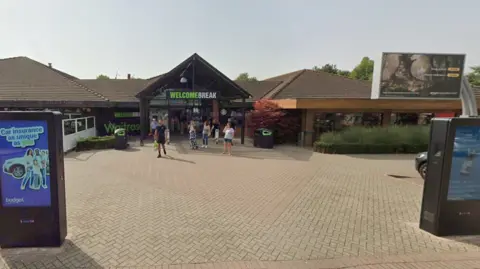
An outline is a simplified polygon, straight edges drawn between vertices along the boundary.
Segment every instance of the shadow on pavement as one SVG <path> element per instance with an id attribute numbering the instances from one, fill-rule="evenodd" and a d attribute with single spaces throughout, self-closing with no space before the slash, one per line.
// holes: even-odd
<path id="1" fill-rule="evenodd" d="M 8 268 L 12 269 L 23 268 L 29 268 L 67 269 L 88 268 L 97 269 L 104 268 L 91 257 L 75 245 L 72 241 L 66 240 L 62 247 L 58 248 L 29 248 L 23 249 L 19 248 L 15 249 L 4 249 L 0 250 L 1 257 L 5 262 Z"/>
<path id="2" fill-rule="evenodd" d="M 130 147 L 125 148 L 127 149 L 121 150 L 119 151 L 131 152 L 135 152 L 140 151 L 140 149 L 136 147 L 128 146 Z"/>
<path id="3" fill-rule="evenodd" d="M 347 154 L 344 156 L 347 156 L 353 158 L 363 159 L 370 160 L 409 160 L 413 161 L 415 157 L 415 154 Z"/>
<path id="4" fill-rule="evenodd" d="M 197 164 L 193 161 L 187 160 L 186 159 L 176 158 L 168 155 L 164 156 L 162 154 L 162 157 L 163 159 L 177 161 L 186 163 L 195 164 Z"/>
<path id="5" fill-rule="evenodd" d="M 471 236 L 451 236 L 443 237 L 443 238 L 455 241 L 461 243 L 463 243 L 473 245 L 479 247 L 480 247 L 480 235 L 473 235 Z"/>
<path id="6" fill-rule="evenodd" d="M 81 161 L 86 161 L 102 150 L 90 150 L 88 151 L 81 151 L 79 152 L 75 151 L 71 151 L 64 154 L 64 158 L 67 159 L 73 159 Z"/>
<path id="7" fill-rule="evenodd" d="M 272 149 L 267 149 L 257 148 L 247 142 L 242 146 L 239 141 L 235 141 L 232 150 L 232 157 L 238 157 L 259 160 L 286 160 L 309 161 L 313 154 L 312 150 L 289 145 L 280 145 L 276 146 Z M 201 148 L 201 140 L 196 140 L 199 147 L 198 151 L 190 149 L 190 143 L 188 139 L 177 139 L 171 142 L 179 154 L 213 155 L 222 155 L 224 150 L 222 140 L 219 144 L 211 143 L 209 144 L 208 148 Z"/>

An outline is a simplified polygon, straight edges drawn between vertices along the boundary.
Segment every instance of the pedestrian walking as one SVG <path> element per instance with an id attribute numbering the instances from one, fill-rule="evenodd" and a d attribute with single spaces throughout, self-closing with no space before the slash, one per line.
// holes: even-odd
<path id="1" fill-rule="evenodd" d="M 163 120 L 159 120 L 158 123 L 158 124 L 155 130 L 155 134 L 154 136 L 156 141 L 158 145 L 158 153 L 157 158 L 161 158 L 161 152 L 163 148 L 163 154 L 167 155 L 165 145 L 166 141 L 165 132 L 167 128 L 166 127 L 164 124 Z"/>
<path id="2" fill-rule="evenodd" d="M 203 126 L 202 135 L 202 146 L 203 148 L 207 148 L 208 147 L 208 143 L 209 137 L 211 134 L 211 127 L 209 123 L 209 121 L 205 121 Z"/>

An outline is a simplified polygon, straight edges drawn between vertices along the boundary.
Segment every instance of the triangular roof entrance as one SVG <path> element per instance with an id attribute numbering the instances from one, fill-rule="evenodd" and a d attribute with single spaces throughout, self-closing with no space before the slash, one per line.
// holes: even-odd
<path id="1" fill-rule="evenodd" d="M 248 98 L 252 95 L 249 93 L 201 57 L 196 52 L 194 54 L 167 73 L 159 76 L 152 80 L 146 88 L 136 95 L 139 98 L 150 98 L 157 95 L 161 91 L 165 89 L 185 88 L 185 84 L 181 84 L 180 80 L 182 77 L 186 78 L 190 89 L 199 87 L 211 91 L 215 91 L 220 93 L 220 98 L 230 100 Z"/>

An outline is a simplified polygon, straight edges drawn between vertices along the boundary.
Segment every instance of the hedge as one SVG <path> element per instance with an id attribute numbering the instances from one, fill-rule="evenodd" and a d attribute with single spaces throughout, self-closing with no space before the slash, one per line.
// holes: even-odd
<path id="1" fill-rule="evenodd" d="M 96 149 L 109 149 L 114 148 L 115 142 L 115 137 L 113 136 L 104 136 L 100 137 L 91 137 L 79 139 L 76 146 L 76 151 L 82 151 Z"/>
<path id="2" fill-rule="evenodd" d="M 321 142 L 315 143 L 315 151 L 317 152 L 331 154 L 380 154 L 403 153 L 417 153 L 427 151 L 428 147 L 428 144 L 418 145 L 406 145 L 376 144 L 372 144 L 368 145 L 364 144 L 330 144 Z"/>
<path id="3" fill-rule="evenodd" d="M 321 153 L 338 154 L 380 154 L 403 153 L 415 153 L 427 151 L 429 139 L 429 126 L 393 126 L 391 127 L 352 127 L 340 132 L 336 132 L 326 133 L 320 136 L 318 140 L 314 143 L 314 150 Z"/>

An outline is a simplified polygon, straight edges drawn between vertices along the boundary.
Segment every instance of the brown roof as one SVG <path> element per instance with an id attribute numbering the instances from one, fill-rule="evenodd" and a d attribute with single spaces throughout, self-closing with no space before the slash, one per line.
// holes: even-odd
<path id="1" fill-rule="evenodd" d="M 139 102 L 135 95 L 145 88 L 148 84 L 150 80 L 136 79 L 80 79 L 79 82 L 89 88 L 101 94 L 107 98 L 111 101 L 118 102 Z"/>
<path id="2" fill-rule="evenodd" d="M 180 81 L 180 77 L 184 77 L 190 81 L 195 81 L 195 85 L 202 87 L 206 87 L 210 90 L 222 92 L 222 97 L 230 99 L 243 98 L 248 98 L 252 95 L 237 84 L 196 53 L 192 55 L 165 74 L 155 77 L 149 79 L 150 82 L 144 90 L 137 94 L 137 97 L 148 96 L 154 95 L 159 90 L 158 87 L 165 86 L 172 88 L 179 88 L 184 86 Z M 195 78 L 192 78 L 193 74 L 195 74 Z"/>
<path id="3" fill-rule="evenodd" d="M 253 97 L 246 100 L 247 101 L 251 101 L 258 100 L 262 98 L 273 89 L 281 83 L 281 81 L 235 81 L 235 83 L 250 93 Z"/>
<path id="4" fill-rule="evenodd" d="M 316 71 L 304 69 L 265 80 L 268 81 L 281 81 L 283 82 L 263 97 L 273 99 L 285 99 L 308 98 L 365 98 L 369 99 L 371 95 L 371 83 L 372 82 L 352 79 L 320 71 Z"/>
<path id="5" fill-rule="evenodd" d="M 109 100 L 108 99 L 71 79 L 71 76 L 26 57 L 13 57 L 15 58 L 0 59 L 0 100 L 11 101 L 92 101 L 104 102 Z"/>

